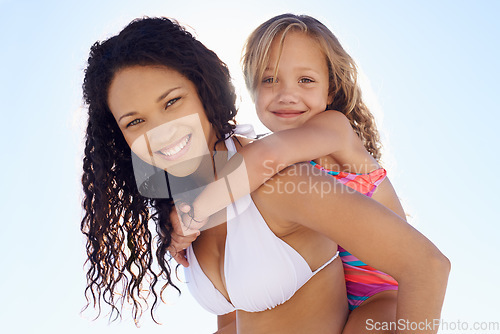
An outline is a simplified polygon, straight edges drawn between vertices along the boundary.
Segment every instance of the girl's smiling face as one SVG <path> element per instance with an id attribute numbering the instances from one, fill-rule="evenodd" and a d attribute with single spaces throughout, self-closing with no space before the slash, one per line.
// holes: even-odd
<path id="1" fill-rule="evenodd" d="M 205 111 L 194 84 L 180 73 L 165 66 L 142 66 L 136 65 L 119 70 L 111 82 L 108 92 L 108 105 L 125 139 L 133 152 L 145 162 L 167 171 L 171 174 L 180 177 L 192 174 L 198 167 L 203 156 L 209 153 L 209 147 L 213 147 L 216 137 L 212 127 L 206 116 Z"/>
<path id="2" fill-rule="evenodd" d="M 331 103 L 329 95 L 329 73 L 325 54 L 314 39 L 305 33 L 292 31 L 287 33 L 283 42 L 281 53 L 279 43 L 281 35 L 277 36 L 271 44 L 269 62 L 264 72 L 262 81 L 258 83 L 255 94 L 256 98 L 255 104 L 258 116 L 264 125 L 272 131 L 278 131 L 298 127 L 315 115 L 326 110 L 327 105 Z"/>

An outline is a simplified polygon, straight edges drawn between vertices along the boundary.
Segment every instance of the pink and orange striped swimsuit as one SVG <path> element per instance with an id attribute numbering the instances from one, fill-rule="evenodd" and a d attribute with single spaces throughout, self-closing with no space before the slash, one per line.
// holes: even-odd
<path id="1" fill-rule="evenodd" d="M 350 311 L 354 310 L 370 297 L 379 292 L 398 289 L 398 284 L 396 280 L 389 275 L 375 269 L 364 263 L 340 246 L 338 246 L 339 254 L 342 260 L 345 276 L 348 301 Z M 379 184 L 385 179 L 387 173 L 385 169 L 381 168 L 373 171 L 367 174 L 361 174 L 333 171 L 326 169 L 313 161 L 309 161 L 313 166 L 325 172 L 334 177 L 343 184 L 361 193 L 371 197 Z"/>

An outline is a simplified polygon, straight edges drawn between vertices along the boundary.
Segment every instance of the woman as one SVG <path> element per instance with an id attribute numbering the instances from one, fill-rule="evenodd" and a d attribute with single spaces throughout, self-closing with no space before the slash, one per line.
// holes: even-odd
<path id="1" fill-rule="evenodd" d="M 114 294 L 123 282 L 122 298 L 131 298 L 134 304 L 134 319 L 138 319 L 142 311 L 140 302 L 148 297 L 141 293 L 144 282 L 149 282 L 148 292 L 152 293 L 156 307 L 158 294 L 155 289 L 160 276 L 172 285 L 171 272 L 164 255 L 171 241 L 172 224 L 169 217 L 173 204 L 171 199 L 148 199 L 141 196 L 135 180 L 130 148 L 140 158 L 180 178 L 206 183 L 214 167 L 249 142 L 244 137 L 234 138 L 234 92 L 227 69 L 215 55 L 176 24 L 166 19 L 142 19 L 131 23 L 120 34 L 92 47 L 84 82 L 84 97 L 89 109 L 83 176 L 86 214 L 82 222 L 82 230 L 88 238 L 87 249 L 90 265 L 87 290 L 97 304 L 102 299 L 117 311 Z M 341 332 L 347 316 L 347 307 L 342 267 L 337 257 L 337 242 L 349 249 L 363 260 L 392 275 L 399 283 L 397 318 L 417 322 L 439 318 L 449 267 L 447 259 L 424 237 L 387 209 L 362 195 L 350 192 L 327 175 L 315 173 L 310 165 L 295 165 L 284 175 L 279 175 L 241 202 L 228 209 L 229 222 L 204 230 L 190 249 L 192 261 L 196 260 L 198 266 L 188 274 L 190 288 L 201 303 L 219 315 L 219 327 L 243 333 Z M 287 279 L 261 279 L 266 273 L 258 269 L 266 262 L 266 252 L 254 255 L 260 248 L 277 251 L 272 255 L 284 260 L 279 278 L 293 273 L 297 279 L 291 286 Z M 153 265 L 152 236 L 147 227 L 149 219 L 154 219 L 159 237 L 157 259 L 162 271 L 156 272 Z M 322 183 L 321 192 L 287 192 L 290 187 L 297 188 Z M 214 153 L 218 152 L 207 170 L 203 157 Z M 235 308 L 237 322 L 232 322 Z"/>

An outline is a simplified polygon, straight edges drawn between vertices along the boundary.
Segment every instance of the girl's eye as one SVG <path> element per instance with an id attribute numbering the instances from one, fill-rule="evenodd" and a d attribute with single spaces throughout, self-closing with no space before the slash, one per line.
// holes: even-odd
<path id="1" fill-rule="evenodd" d="M 262 83 L 269 84 L 274 83 L 276 80 L 276 82 L 278 81 L 273 78 L 275 77 L 267 77 L 269 78 L 264 78 L 262 82 Z"/>
<path id="2" fill-rule="evenodd" d="M 309 78 L 303 78 L 299 80 L 299 83 L 311 83 L 315 81 Z"/>
<path id="3" fill-rule="evenodd" d="M 173 99 L 172 99 L 167 102 L 165 108 L 166 109 L 174 104 L 179 100 L 180 100 L 180 97 L 178 97 Z"/>
<path id="4" fill-rule="evenodd" d="M 128 128 L 128 127 L 136 125 L 143 122 L 143 120 L 141 119 L 136 119 L 132 121 L 126 125 L 126 128 Z"/>

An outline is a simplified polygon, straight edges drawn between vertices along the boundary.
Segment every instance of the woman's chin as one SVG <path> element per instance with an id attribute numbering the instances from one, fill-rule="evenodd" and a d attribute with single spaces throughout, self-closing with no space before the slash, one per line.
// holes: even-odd
<path id="1" fill-rule="evenodd" d="M 199 157 L 195 158 L 192 158 L 188 160 L 180 162 L 173 162 L 168 164 L 168 166 L 158 166 L 166 171 L 167 173 L 176 177 L 185 177 L 191 175 L 196 172 L 200 165 L 203 157 Z"/>

